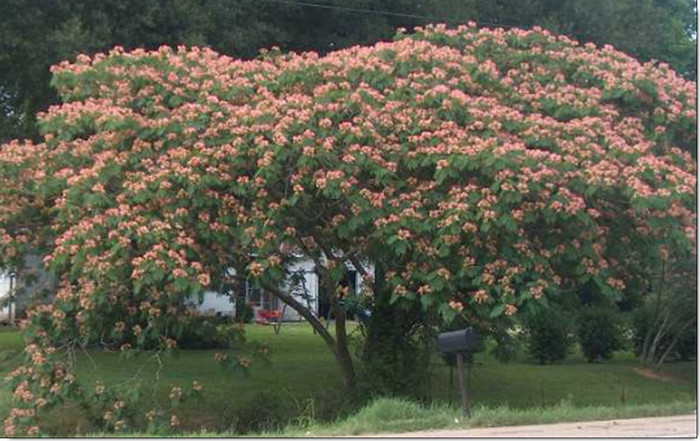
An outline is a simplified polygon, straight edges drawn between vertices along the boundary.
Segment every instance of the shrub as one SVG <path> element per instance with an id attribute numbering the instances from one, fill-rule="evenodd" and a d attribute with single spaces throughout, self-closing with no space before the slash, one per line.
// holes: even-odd
<path id="1" fill-rule="evenodd" d="M 242 342 L 243 332 L 234 325 L 230 323 L 230 318 L 213 316 L 211 317 L 193 317 L 188 319 L 178 342 L 179 347 L 183 349 L 228 349 L 234 347 L 237 343 Z"/>
<path id="2" fill-rule="evenodd" d="M 604 361 L 612 358 L 613 352 L 623 347 L 622 342 L 623 342 L 622 333 L 615 309 L 600 307 L 584 307 L 580 313 L 578 327 L 578 338 L 582 353 L 589 362 Z"/>
<path id="3" fill-rule="evenodd" d="M 558 310 L 549 309 L 545 310 L 540 310 L 531 312 L 525 316 L 523 323 L 527 342 L 526 343 L 527 350 L 529 357 L 541 364 L 546 364 L 565 359 L 569 352 L 572 342 L 570 335 L 570 321 L 567 315 Z"/>
<path id="4" fill-rule="evenodd" d="M 675 350 L 677 358 L 680 360 L 687 361 L 692 360 L 697 358 L 697 329 L 695 326 L 691 326 L 686 332 L 684 332 L 682 337 L 680 338 Z"/>
<path id="5" fill-rule="evenodd" d="M 503 363 L 507 363 L 516 359 L 523 351 L 523 347 L 524 343 L 521 337 L 517 332 L 513 332 L 513 327 L 508 327 L 506 328 L 494 328 L 489 336 L 492 342 L 494 343 L 489 352 L 496 360 Z"/>
<path id="6" fill-rule="evenodd" d="M 288 399 L 279 392 L 273 392 L 263 391 L 239 409 L 231 422 L 230 429 L 235 433 L 245 433 L 278 430 L 291 418 L 290 411 L 284 404 Z"/>

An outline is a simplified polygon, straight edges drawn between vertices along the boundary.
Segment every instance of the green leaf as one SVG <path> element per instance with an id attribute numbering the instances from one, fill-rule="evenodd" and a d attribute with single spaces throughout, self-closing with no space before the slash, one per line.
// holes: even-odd
<path id="1" fill-rule="evenodd" d="M 498 305 L 493 307 L 489 313 L 489 317 L 493 319 L 494 318 L 500 317 L 505 312 L 506 306 L 507 305 L 501 304 Z"/>

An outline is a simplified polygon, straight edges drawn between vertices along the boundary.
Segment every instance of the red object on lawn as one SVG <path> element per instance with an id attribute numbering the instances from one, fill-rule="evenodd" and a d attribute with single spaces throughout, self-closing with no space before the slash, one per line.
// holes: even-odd
<path id="1" fill-rule="evenodd" d="M 272 324 L 275 328 L 275 333 L 279 334 L 281 327 L 282 322 L 281 319 L 283 315 L 283 311 L 275 310 L 271 310 L 259 309 L 257 315 L 258 313 L 258 318 L 255 323 L 262 324 Z"/>
<path id="2" fill-rule="evenodd" d="M 275 310 L 269 311 L 271 310 L 268 310 L 262 309 L 258 311 L 258 314 L 260 318 L 265 320 L 274 319 L 279 319 L 282 315 L 281 311 Z"/>

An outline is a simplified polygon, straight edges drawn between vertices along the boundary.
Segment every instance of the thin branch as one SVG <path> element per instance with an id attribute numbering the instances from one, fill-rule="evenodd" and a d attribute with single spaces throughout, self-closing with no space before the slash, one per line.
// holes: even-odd
<path id="1" fill-rule="evenodd" d="M 93 370 L 95 370 L 98 368 L 97 364 L 94 359 L 88 352 L 84 344 L 81 344 L 80 347 L 87 358 L 89 359 L 93 366 Z"/>
<path id="2" fill-rule="evenodd" d="M 153 387 L 152 399 L 155 404 L 155 406 L 159 408 L 159 405 L 157 399 L 157 389 L 160 379 L 160 373 L 163 368 L 162 362 L 160 358 L 160 354 L 161 350 L 159 348 L 154 355 L 155 358 L 158 363 L 158 367 L 155 373 L 155 383 Z"/>
<path id="3" fill-rule="evenodd" d="M 350 254 L 349 259 L 355 268 L 362 276 L 367 277 L 369 276 L 368 272 L 364 267 L 359 260 L 356 255 L 351 255 Z"/>
<path id="4" fill-rule="evenodd" d="M 334 254 L 330 248 L 326 245 L 324 241 L 322 241 L 316 233 L 312 233 L 311 235 L 319 247 L 323 252 L 325 256 L 326 254 L 327 259 L 335 261 L 339 260 Z"/>

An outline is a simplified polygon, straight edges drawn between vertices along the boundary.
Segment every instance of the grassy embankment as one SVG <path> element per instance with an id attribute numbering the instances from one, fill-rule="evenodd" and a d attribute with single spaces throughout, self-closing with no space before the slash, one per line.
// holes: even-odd
<path id="1" fill-rule="evenodd" d="M 637 372 L 638 362 L 629 353 L 617 353 L 612 363 L 587 364 L 577 352 L 561 364 L 542 366 L 522 361 L 501 364 L 487 354 L 477 354 L 471 381 L 474 415 L 472 421 L 464 422 L 457 407 L 458 393 L 449 383 L 449 370 L 436 358 L 432 389 L 433 405 L 423 406 L 401 400 L 383 400 L 372 403 L 358 411 L 345 398 L 333 359 L 321 339 L 304 324 L 285 324 L 280 335 L 275 335 L 271 327 L 252 325 L 248 327 L 248 340 L 266 342 L 272 350 L 271 365 L 254 367 L 249 377 L 223 370 L 213 360 L 216 350 L 182 351 L 178 357 L 161 358 L 162 369 L 156 359 L 145 357 L 128 360 L 121 359 L 119 354 L 96 351 L 77 357 L 80 380 L 92 385 L 98 378 L 110 384 L 135 385 L 144 389 L 144 412 L 153 407 L 154 399 L 165 401 L 170 386 L 198 380 L 206 386 L 202 399 L 188 404 L 179 410 L 183 431 L 211 436 L 215 433 L 225 436 L 244 431 L 263 432 L 279 436 L 351 434 L 387 431 L 399 431 L 461 426 L 466 427 L 538 423 L 687 413 L 694 409 L 697 383 L 695 362 L 679 362 L 666 365 L 662 371 L 664 380 L 646 377 Z M 22 341 L 17 333 L 0 331 L 0 373 L 4 374 L 16 364 Z M 55 412 L 54 429 L 60 432 L 81 426 L 79 411 L 68 406 Z M 0 412 L 5 413 L 10 404 L 10 390 L 4 385 L 0 391 Z"/>

